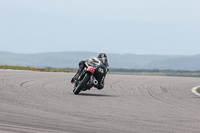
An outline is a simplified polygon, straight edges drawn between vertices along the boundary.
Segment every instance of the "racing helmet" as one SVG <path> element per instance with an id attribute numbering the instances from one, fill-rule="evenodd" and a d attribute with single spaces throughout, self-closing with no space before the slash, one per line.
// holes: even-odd
<path id="1" fill-rule="evenodd" d="M 107 58 L 106 54 L 104 53 L 99 53 L 97 57 L 98 58 L 104 58 L 102 57 Z"/>
<path id="2" fill-rule="evenodd" d="M 99 57 L 100 61 L 101 59 L 104 64 L 107 63 L 107 55 L 104 53 L 99 53 L 97 57 L 98 59 Z"/>

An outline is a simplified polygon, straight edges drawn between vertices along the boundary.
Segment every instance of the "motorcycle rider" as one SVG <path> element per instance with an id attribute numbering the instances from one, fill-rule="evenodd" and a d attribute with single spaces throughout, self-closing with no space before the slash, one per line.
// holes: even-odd
<path id="1" fill-rule="evenodd" d="M 73 78 L 72 77 L 71 83 L 74 83 L 76 79 L 77 81 L 79 77 L 86 66 L 85 63 L 87 60 L 83 60 L 79 62 L 79 68 L 77 72 Z M 102 63 L 106 66 L 107 72 L 109 71 L 109 67 L 107 57 L 108 56 L 104 53 L 99 53 L 97 57 L 101 62 L 102 60 Z M 103 89 L 104 85 L 104 81 L 105 77 L 102 82 L 97 84 L 95 87 L 98 89 Z"/>

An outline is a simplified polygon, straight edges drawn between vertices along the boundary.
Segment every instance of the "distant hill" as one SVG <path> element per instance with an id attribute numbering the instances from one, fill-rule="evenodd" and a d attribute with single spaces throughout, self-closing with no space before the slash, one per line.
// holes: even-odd
<path id="1" fill-rule="evenodd" d="M 159 69 L 164 70 L 162 69 L 181 70 L 200 70 L 200 55 L 186 56 L 182 56 L 154 55 L 145 55 L 123 54 L 117 54 L 107 53 L 110 68 L 118 68 L 139 69 Z M 0 51 L 0 65 L 15 65 L 24 66 L 39 67 L 68 68 L 77 68 L 80 60 L 83 60 L 91 56 L 95 56 L 99 53 L 91 52 L 52 52 L 48 53 L 28 54 L 23 54 L 7 52 Z"/>

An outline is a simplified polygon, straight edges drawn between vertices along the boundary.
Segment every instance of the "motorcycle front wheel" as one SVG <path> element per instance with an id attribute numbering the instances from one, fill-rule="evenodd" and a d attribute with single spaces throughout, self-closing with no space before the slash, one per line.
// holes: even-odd
<path id="1" fill-rule="evenodd" d="M 82 80 L 82 82 L 81 80 L 77 86 L 73 91 L 74 94 L 78 95 L 80 92 L 86 85 L 91 75 L 90 73 L 86 73 Z"/>

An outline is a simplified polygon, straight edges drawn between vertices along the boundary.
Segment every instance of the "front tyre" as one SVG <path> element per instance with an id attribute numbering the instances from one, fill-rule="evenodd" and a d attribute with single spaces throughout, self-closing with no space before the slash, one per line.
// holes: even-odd
<path id="1" fill-rule="evenodd" d="M 82 80 L 82 82 L 81 80 L 77 87 L 73 90 L 74 94 L 78 95 L 80 92 L 86 85 L 91 75 L 90 73 L 86 73 Z"/>

